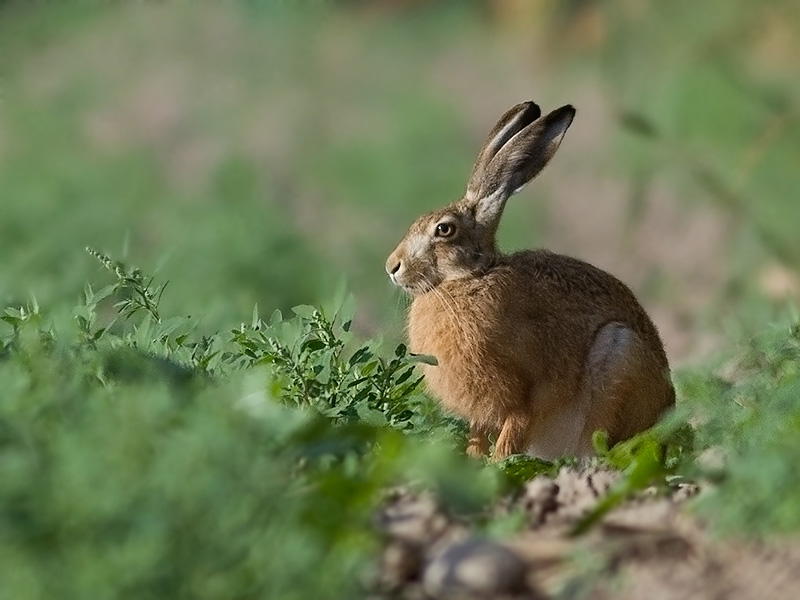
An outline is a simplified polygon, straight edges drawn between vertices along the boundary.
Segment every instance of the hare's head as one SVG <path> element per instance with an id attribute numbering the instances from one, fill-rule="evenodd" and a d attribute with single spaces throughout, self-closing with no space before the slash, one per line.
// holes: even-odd
<path id="1" fill-rule="evenodd" d="M 575 114 L 573 106 L 564 106 L 542 117 L 539 107 L 534 102 L 526 102 L 513 107 L 503 115 L 490 133 L 478 157 L 469 179 L 465 196 L 443 209 L 422 216 L 414 223 L 386 262 L 386 270 L 393 282 L 414 295 L 424 293 L 445 281 L 471 277 L 486 271 L 497 259 L 495 236 L 498 224 L 507 199 L 523 187 L 540 172 L 556 151 Z"/>

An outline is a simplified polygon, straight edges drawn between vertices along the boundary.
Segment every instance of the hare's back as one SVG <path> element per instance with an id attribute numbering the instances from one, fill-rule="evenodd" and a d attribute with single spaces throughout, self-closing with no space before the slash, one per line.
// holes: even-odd
<path id="1" fill-rule="evenodd" d="M 546 306 L 548 311 L 553 311 L 565 320 L 578 319 L 589 325 L 601 326 L 610 321 L 618 321 L 626 323 L 635 331 L 649 337 L 655 333 L 654 326 L 632 291 L 621 281 L 609 273 L 584 261 L 542 249 L 518 252 L 505 257 L 501 264 L 507 268 L 509 277 L 513 275 L 515 292 L 528 298 L 539 310 Z"/>

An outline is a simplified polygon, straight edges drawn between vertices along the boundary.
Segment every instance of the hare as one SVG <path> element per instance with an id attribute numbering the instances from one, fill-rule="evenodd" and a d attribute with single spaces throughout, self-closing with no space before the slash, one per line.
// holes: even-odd
<path id="1" fill-rule="evenodd" d="M 509 109 L 491 130 L 472 170 L 464 197 L 444 208 L 418 218 L 385 263 L 391 281 L 412 295 L 407 332 L 411 352 L 435 356 L 438 365 L 423 365 L 427 387 L 447 409 L 469 421 L 468 455 L 488 455 L 490 436 L 496 436 L 494 459 L 522 452 L 550 460 L 567 455 L 583 457 L 593 454 L 591 436 L 597 430 L 605 430 L 611 444 L 628 438 L 654 424 L 675 401 L 667 358 L 657 329 L 630 289 L 611 274 L 580 260 L 541 249 L 520 251 L 509 255 L 499 252 L 494 238 L 507 199 L 537 175 L 554 155 L 576 112 L 569 104 L 543 116 L 535 102 L 524 102 Z"/>

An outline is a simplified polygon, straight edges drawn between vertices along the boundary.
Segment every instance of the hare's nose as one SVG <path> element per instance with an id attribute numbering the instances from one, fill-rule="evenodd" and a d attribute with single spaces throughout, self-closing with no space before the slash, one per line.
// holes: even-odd
<path id="1" fill-rule="evenodd" d="M 390 259 L 386 264 L 386 270 L 389 275 L 394 275 L 401 269 L 402 263 L 399 259 Z"/>

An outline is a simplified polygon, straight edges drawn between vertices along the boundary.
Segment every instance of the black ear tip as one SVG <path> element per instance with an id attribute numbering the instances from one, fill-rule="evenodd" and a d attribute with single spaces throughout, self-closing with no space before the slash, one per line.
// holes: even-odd
<path id="1" fill-rule="evenodd" d="M 538 119 L 541 115 L 541 110 L 539 106 L 535 102 L 531 101 L 525 102 L 525 121 L 532 122 Z"/>
<path id="2" fill-rule="evenodd" d="M 572 118 L 574 118 L 576 111 L 575 106 L 568 104 L 563 106 L 556 110 L 556 112 L 563 113 L 565 116 L 568 115 Z"/>
<path id="3" fill-rule="evenodd" d="M 576 114 L 576 110 L 573 105 L 567 104 L 551 112 L 545 117 L 547 121 L 552 123 L 557 122 L 564 122 L 565 126 L 569 127 Z"/>

